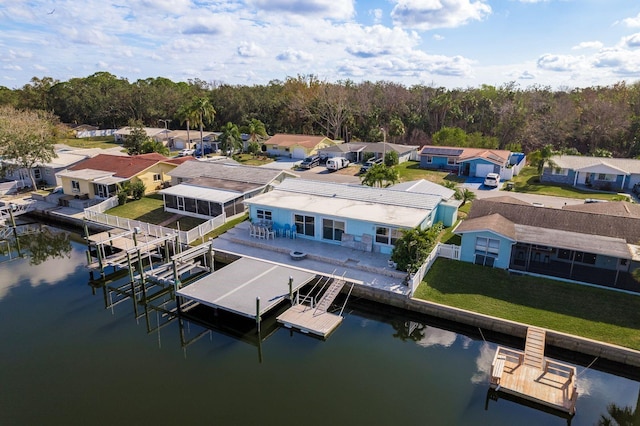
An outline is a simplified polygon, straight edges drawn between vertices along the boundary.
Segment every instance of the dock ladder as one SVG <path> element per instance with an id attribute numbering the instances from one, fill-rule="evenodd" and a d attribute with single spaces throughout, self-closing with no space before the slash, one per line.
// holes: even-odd
<path id="1" fill-rule="evenodd" d="M 344 277 L 340 278 L 335 278 L 321 299 L 316 306 L 314 314 L 320 314 L 326 312 L 340 292 L 344 286 L 345 282 Z"/>
<path id="2" fill-rule="evenodd" d="M 546 333 L 544 330 L 536 328 L 530 327 L 527 330 L 527 334 L 524 355 L 524 365 L 526 365 L 541 370 L 544 368 L 544 356 Z"/>

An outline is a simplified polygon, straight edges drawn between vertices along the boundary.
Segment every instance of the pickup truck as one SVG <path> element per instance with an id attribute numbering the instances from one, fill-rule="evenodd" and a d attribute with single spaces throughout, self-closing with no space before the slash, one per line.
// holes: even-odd
<path id="1" fill-rule="evenodd" d="M 350 161 L 343 157 L 332 157 L 334 158 L 329 158 L 326 163 L 326 167 L 328 170 L 332 170 L 334 171 L 339 170 L 348 166 Z"/>
<path id="2" fill-rule="evenodd" d="M 366 173 L 369 169 L 375 165 L 379 164 L 383 164 L 383 159 L 381 158 L 376 159 L 372 158 L 368 160 L 361 166 L 360 171 L 360 173 Z"/>

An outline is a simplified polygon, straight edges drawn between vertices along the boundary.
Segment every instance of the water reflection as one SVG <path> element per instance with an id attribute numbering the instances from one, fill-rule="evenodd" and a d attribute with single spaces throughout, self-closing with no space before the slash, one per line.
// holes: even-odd
<path id="1" fill-rule="evenodd" d="M 11 288 L 24 281 L 28 282 L 31 286 L 62 281 L 76 270 L 81 259 L 80 252 L 73 250 L 69 233 L 40 224 L 31 225 L 19 225 L 14 229 L 5 228 L 6 232 L 0 240 L 0 264 L 11 262 L 11 267 L 0 268 L 0 301 L 4 298 Z M 54 267 L 46 262 L 51 259 L 64 259 L 65 261 L 57 262 Z"/>

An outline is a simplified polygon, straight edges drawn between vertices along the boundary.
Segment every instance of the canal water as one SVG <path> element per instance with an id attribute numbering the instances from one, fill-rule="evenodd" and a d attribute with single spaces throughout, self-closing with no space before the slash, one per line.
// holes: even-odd
<path id="1" fill-rule="evenodd" d="M 355 303 L 347 305 L 345 321 L 326 342 L 285 329 L 265 330 L 261 340 L 245 327 L 244 339 L 184 321 L 169 321 L 155 310 L 136 319 L 132 303 L 123 303 L 106 310 L 103 294 L 89 287 L 83 244 L 70 241 L 33 259 L 28 252 L 24 257 L 11 260 L 5 250 L 0 259 L 0 425 L 162 425 L 166 424 L 275 425 L 299 424 L 436 425 L 565 425 L 568 420 L 503 398 L 488 400 L 488 372 L 497 343 L 487 342 L 477 333 L 460 333 L 372 305 Z M 596 425 L 602 416 L 609 417 L 612 406 L 634 412 L 639 399 L 640 382 L 599 370 L 597 363 L 577 365 L 579 392 L 576 415 L 571 421 L 571 425 Z M 636 377 L 638 373 L 628 370 L 628 377 Z"/>

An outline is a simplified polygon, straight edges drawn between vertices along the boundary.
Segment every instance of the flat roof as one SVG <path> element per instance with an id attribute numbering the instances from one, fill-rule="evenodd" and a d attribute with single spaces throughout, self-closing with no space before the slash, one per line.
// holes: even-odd
<path id="1" fill-rule="evenodd" d="M 260 296 L 260 316 L 280 303 L 289 295 L 289 278 L 293 277 L 293 291 L 297 291 L 316 277 L 315 273 L 275 263 L 263 261 L 252 258 L 244 257 L 214 272 L 199 279 L 176 292 L 177 295 L 196 301 L 208 306 L 220 309 L 251 318 L 256 318 L 256 298 Z"/>
<path id="2" fill-rule="evenodd" d="M 234 191 L 221 190 L 212 188 L 208 188 L 186 184 L 180 184 L 159 191 L 159 193 L 164 194 L 178 196 L 212 202 L 223 203 L 242 197 L 242 194 Z"/>

